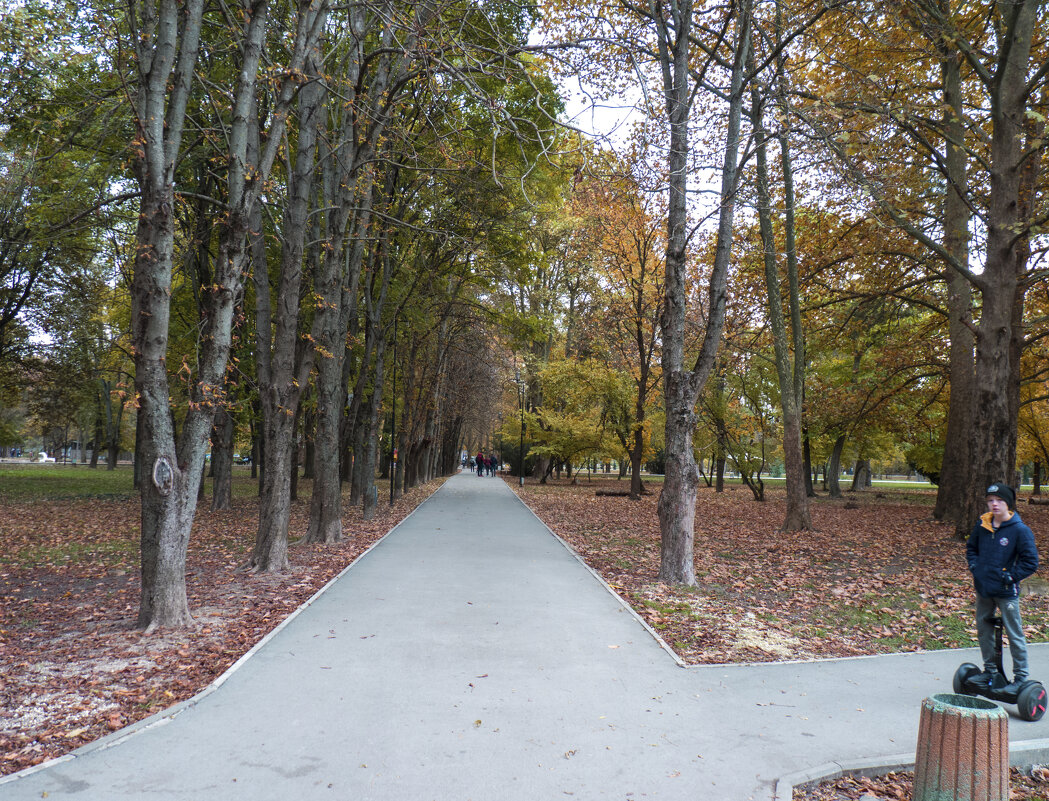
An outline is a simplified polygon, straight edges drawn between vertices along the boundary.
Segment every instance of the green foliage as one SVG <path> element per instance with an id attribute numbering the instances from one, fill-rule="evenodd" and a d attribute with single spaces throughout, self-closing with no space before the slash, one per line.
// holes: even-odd
<path id="1" fill-rule="evenodd" d="M 781 452 L 777 418 L 778 384 L 772 359 L 760 354 L 738 354 L 732 370 L 723 366 L 709 384 L 701 402 L 700 421 L 714 441 L 720 443 L 745 482 L 760 496 L 760 472 Z"/>
<path id="2" fill-rule="evenodd" d="M 922 443 L 912 446 L 905 451 L 905 456 L 908 466 L 918 473 L 927 477 L 934 484 L 939 484 L 940 468 L 943 460 L 944 444 L 942 435 L 946 429 L 934 430 L 929 433 L 934 436 Z M 938 433 L 941 437 L 935 437 Z"/>
<path id="3" fill-rule="evenodd" d="M 525 417 L 531 437 L 529 453 L 569 464 L 585 458 L 611 459 L 619 456 L 621 448 L 610 429 L 612 414 L 606 410 L 620 405 L 625 387 L 622 377 L 597 362 L 581 362 L 574 360 L 559 360 L 550 363 L 541 369 L 539 376 L 546 404 Z M 504 435 L 509 436 L 513 422 L 504 427 Z"/>

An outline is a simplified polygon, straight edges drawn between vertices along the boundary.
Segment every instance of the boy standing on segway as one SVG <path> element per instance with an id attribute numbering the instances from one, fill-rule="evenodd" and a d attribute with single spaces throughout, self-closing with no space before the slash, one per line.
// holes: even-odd
<path id="1" fill-rule="evenodd" d="M 974 528 L 968 539 L 966 551 L 968 565 L 973 577 L 976 596 L 976 623 L 984 670 L 968 679 L 970 684 L 981 689 L 988 689 L 994 685 L 997 671 L 995 652 L 995 636 L 993 619 L 997 608 L 1008 638 L 1013 664 L 1013 681 L 1002 690 L 1016 691 L 1028 677 L 1028 658 L 1019 605 L 1019 583 L 1037 570 L 1039 559 L 1033 534 L 1015 511 L 1015 492 L 1004 483 L 996 483 L 987 488 L 986 497 L 988 511 Z"/>

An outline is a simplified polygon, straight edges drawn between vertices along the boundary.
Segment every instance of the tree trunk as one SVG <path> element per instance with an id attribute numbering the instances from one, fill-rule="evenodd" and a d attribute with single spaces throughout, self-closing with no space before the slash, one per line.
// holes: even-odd
<path id="1" fill-rule="evenodd" d="M 631 479 L 630 494 L 630 499 L 639 500 L 643 492 L 643 487 L 641 475 L 642 459 L 642 451 L 643 443 L 639 444 L 636 443 L 630 458 Z M 635 436 L 640 439 L 640 433 Z"/>
<path id="2" fill-rule="evenodd" d="M 101 414 L 101 409 L 96 414 L 94 429 L 93 444 L 90 461 L 89 465 L 91 469 L 97 469 L 99 453 L 102 445 L 103 432 Z"/>
<path id="3" fill-rule="evenodd" d="M 871 472 L 870 461 L 858 458 L 855 465 L 853 480 L 851 488 L 852 491 L 857 491 L 869 488 L 871 485 Z"/>
<path id="4" fill-rule="evenodd" d="M 727 272 L 731 251 L 737 181 L 744 71 L 749 47 L 750 2 L 744 0 L 737 21 L 735 58 L 732 69 L 725 156 L 722 168 L 721 203 L 714 261 L 710 279 L 707 327 L 697 360 L 691 372 L 684 369 L 686 290 L 688 113 L 693 95 L 689 80 L 689 50 L 693 9 L 690 2 L 674 5 L 673 38 L 663 17 L 657 16 L 659 54 L 670 130 L 669 177 L 665 295 L 661 327 L 663 334 L 662 366 L 664 375 L 666 476 L 657 507 L 661 528 L 660 580 L 670 583 L 694 584 L 693 543 L 698 472 L 692 446 L 696 402 L 713 367 L 721 337 L 727 292 Z"/>
<path id="5" fill-rule="evenodd" d="M 370 394 L 369 399 L 360 401 L 353 431 L 353 440 L 352 449 L 353 455 L 350 482 L 350 497 L 349 501 L 352 506 L 363 506 L 364 478 L 364 470 L 363 466 L 365 445 L 365 435 L 370 405 Z"/>
<path id="6" fill-rule="evenodd" d="M 776 240 L 772 225 L 764 121 L 764 103 L 757 81 L 751 83 L 751 123 L 755 133 L 756 165 L 756 187 L 760 235 L 762 244 L 769 324 L 773 334 L 774 356 L 780 393 L 783 433 L 783 446 L 786 474 L 786 515 L 781 531 L 811 530 L 811 526 L 802 449 L 800 405 L 796 387 L 784 314 L 776 254 Z M 797 298 L 791 298 L 792 308 L 797 306 Z"/>
<path id="7" fill-rule="evenodd" d="M 664 582 L 691 585 L 695 583 L 695 575 L 693 554 L 696 499 L 699 478 L 692 447 L 692 435 L 695 425 L 691 387 L 679 370 L 674 376 L 665 378 L 665 400 L 668 412 L 665 427 L 665 444 L 666 462 L 664 486 L 660 494 L 657 508 L 662 538 L 660 556 L 661 560 L 659 576 Z"/>
<path id="8" fill-rule="evenodd" d="M 379 425 L 383 391 L 385 352 L 385 339 L 380 339 L 376 344 L 375 387 L 369 408 L 362 463 L 363 509 L 362 513 L 365 520 L 372 520 L 376 514 L 378 497 L 375 478 L 376 472 Z"/>
<path id="9" fill-rule="evenodd" d="M 232 471 L 233 437 L 234 430 L 233 419 L 226 407 L 222 405 L 216 413 L 212 430 L 211 443 L 213 482 L 212 511 L 230 510 L 231 506 L 232 490 Z"/>
<path id="10" fill-rule="evenodd" d="M 984 489 L 995 481 L 1012 482 L 1016 459 L 1017 424 L 1015 399 L 1019 369 L 1014 348 L 1015 311 L 1022 302 L 1022 278 L 1026 269 L 1025 250 L 1030 221 L 1022 216 L 1024 209 L 1023 187 L 1025 159 L 1024 125 L 1029 97 L 1026 85 L 1032 44 L 1040 3 L 1030 1 L 1011 4 L 994 80 L 994 102 L 991 107 L 990 185 L 984 270 L 973 283 L 982 291 L 981 316 L 976 332 L 976 352 L 970 447 L 973 465 L 966 512 L 955 529 L 958 536 L 966 536 L 984 507 Z"/>
<path id="11" fill-rule="evenodd" d="M 335 328 L 326 328 L 325 338 L 320 342 L 321 356 L 318 362 L 315 389 L 317 397 L 317 412 L 314 439 L 314 478 L 309 525 L 305 541 L 312 543 L 336 543 L 343 538 L 342 519 L 340 456 L 341 448 L 340 429 L 346 402 L 346 386 L 341 380 L 343 365 L 344 349 L 337 346 Z"/>
<path id="12" fill-rule="evenodd" d="M 841 456 L 847 437 L 843 434 L 837 437 L 833 447 L 827 471 L 830 498 L 840 498 L 842 494 L 841 491 L 839 478 L 841 470 Z"/>
<path id="13" fill-rule="evenodd" d="M 303 412 L 302 435 L 303 442 L 302 477 L 311 480 L 315 479 L 314 471 L 315 463 L 315 440 L 316 412 L 308 408 Z"/>
<path id="14" fill-rule="evenodd" d="M 348 243 L 347 230 L 362 231 L 369 224 L 373 183 L 369 174 L 361 179 L 357 174 L 359 151 L 354 146 L 353 117 L 348 108 L 343 115 L 340 129 L 348 140 L 344 146 L 350 152 L 334 149 L 325 157 L 326 195 L 338 199 L 328 203 L 339 207 L 329 215 L 329 247 L 315 280 L 315 290 L 323 300 L 316 313 L 314 328 L 321 356 L 317 369 L 318 416 L 315 437 L 315 474 L 307 542 L 335 543 L 343 538 L 341 493 L 343 481 L 352 476 L 354 451 L 349 447 L 353 429 L 352 413 L 347 411 L 347 394 L 352 360 L 345 344 L 351 323 L 356 327 L 358 290 L 366 236 L 358 236 Z M 357 202 L 358 189 L 369 198 L 363 203 Z M 372 152 L 366 148 L 364 157 Z"/>
<path id="15" fill-rule="evenodd" d="M 293 503 L 298 500 L 298 489 L 301 446 L 300 436 L 301 436 L 299 425 L 301 418 L 301 397 L 300 404 L 296 413 L 292 431 L 290 461 L 290 501 Z"/>
<path id="16" fill-rule="evenodd" d="M 299 127 L 293 174 L 289 178 L 284 218 L 280 276 L 272 338 L 270 332 L 271 304 L 268 276 L 256 276 L 257 312 L 257 365 L 265 442 L 263 492 L 260 498 L 259 526 L 250 562 L 251 569 L 261 572 L 282 572 L 289 568 L 287 552 L 289 518 L 294 484 L 292 476 L 297 480 L 297 429 L 302 395 L 311 371 L 313 350 L 309 349 L 298 359 L 299 320 L 305 240 L 314 185 L 314 162 L 318 138 L 318 128 L 325 92 L 323 80 L 309 80 L 299 91 Z M 309 73 L 316 74 L 317 66 L 311 56 Z"/>
<path id="17" fill-rule="evenodd" d="M 974 377 L 971 286 L 968 280 L 956 269 L 946 266 L 944 278 L 947 288 L 950 396 L 944 449 L 933 516 L 936 520 L 946 520 L 957 525 L 964 520 L 967 501 L 970 465 L 969 437 L 972 424 L 971 406 L 973 397 Z M 962 147 L 946 145 L 944 162 L 947 180 L 943 202 L 944 230 L 944 249 L 961 265 L 968 267 L 970 210 L 967 202 L 968 184 L 966 150 Z M 965 137 L 960 62 L 948 53 L 941 63 L 944 93 L 946 139 L 963 143 Z"/>
<path id="18" fill-rule="evenodd" d="M 314 437 L 314 478 L 309 525 L 305 541 L 311 543 L 335 543 L 343 539 L 340 459 L 341 445 L 340 430 L 346 403 L 346 385 L 342 380 L 345 349 L 339 343 L 338 315 L 333 314 L 321 325 L 322 335 L 319 341 L 320 357 L 318 361 L 315 388 L 317 399 L 317 413 Z M 335 290 L 330 286 L 324 296 L 335 295 Z M 337 253 L 326 257 L 341 262 Z M 341 277 L 341 271 L 335 271 L 335 275 Z"/>
<path id="19" fill-rule="evenodd" d="M 142 475 L 141 561 L 142 585 L 138 625 L 149 630 L 159 626 L 185 626 L 191 621 L 185 584 L 185 561 L 202 459 L 202 447 L 190 452 L 188 462 L 179 463 L 170 412 L 166 360 L 174 235 L 174 164 L 179 152 L 187 102 L 198 52 L 203 0 L 191 0 L 185 4 L 164 0 L 156 4 L 132 4 L 130 9 L 141 35 L 134 41 L 139 73 L 134 115 L 137 133 L 134 149 L 134 168 L 141 193 L 132 281 L 132 326 L 140 425 L 139 454 L 150 473 Z"/>
<path id="20" fill-rule="evenodd" d="M 806 494 L 811 498 L 817 496 L 813 484 L 813 467 L 811 457 L 811 452 L 810 443 L 807 430 L 803 430 L 803 457 L 805 473 Z"/>

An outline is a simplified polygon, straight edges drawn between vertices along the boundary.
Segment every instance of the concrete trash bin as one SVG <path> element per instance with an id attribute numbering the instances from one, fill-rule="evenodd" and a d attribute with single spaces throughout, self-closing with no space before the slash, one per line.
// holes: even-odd
<path id="1" fill-rule="evenodd" d="M 953 694 L 938 694 L 923 700 L 917 742 L 913 801 L 1009 801 L 1008 716 L 1002 708 L 990 701 L 970 696 Z"/>

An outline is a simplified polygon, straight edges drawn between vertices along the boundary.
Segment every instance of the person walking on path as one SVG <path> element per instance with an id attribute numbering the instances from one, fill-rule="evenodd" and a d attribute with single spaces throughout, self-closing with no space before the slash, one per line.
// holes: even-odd
<path id="1" fill-rule="evenodd" d="M 1013 683 L 1006 689 L 1015 691 L 1028 676 L 1028 658 L 1019 605 L 1019 583 L 1037 571 L 1039 561 L 1034 536 L 1015 510 L 1015 492 L 1004 483 L 996 483 L 987 488 L 986 497 L 988 512 L 984 514 L 969 536 L 966 551 L 968 565 L 973 577 L 976 600 L 976 619 L 978 639 L 985 669 L 970 680 L 975 684 L 990 688 L 996 679 L 995 639 L 993 619 L 997 610 L 1000 615 L 1008 638 L 1013 664 Z"/>

